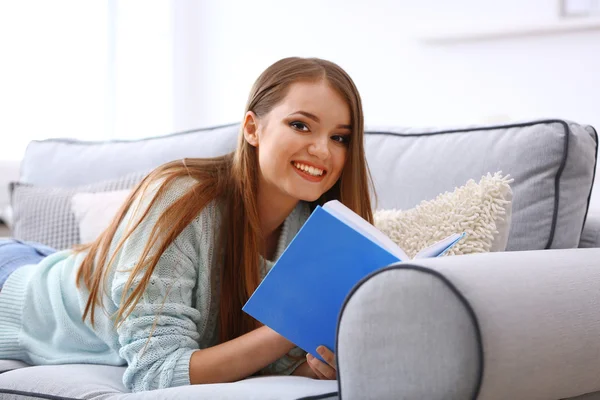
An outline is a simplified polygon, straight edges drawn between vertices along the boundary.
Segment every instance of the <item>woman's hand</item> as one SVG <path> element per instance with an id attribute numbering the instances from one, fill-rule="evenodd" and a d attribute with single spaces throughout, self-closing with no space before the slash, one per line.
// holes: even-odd
<path id="1" fill-rule="evenodd" d="M 331 380 L 337 379 L 337 372 L 336 367 L 335 354 L 324 346 L 319 346 L 317 349 L 318 354 L 328 363 L 324 363 L 317 358 L 313 356 L 309 353 L 307 355 L 307 363 L 318 379 Z"/>

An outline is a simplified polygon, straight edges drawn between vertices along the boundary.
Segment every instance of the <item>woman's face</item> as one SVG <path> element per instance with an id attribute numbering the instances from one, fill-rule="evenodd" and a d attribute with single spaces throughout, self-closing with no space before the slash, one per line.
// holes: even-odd
<path id="1" fill-rule="evenodd" d="M 259 167 L 259 189 L 267 198 L 311 201 L 315 201 L 335 184 L 339 178 L 343 169 L 348 151 L 351 132 L 351 119 L 349 107 L 345 100 L 324 81 L 316 82 L 298 82 L 291 85 L 285 98 L 267 114 L 259 119 L 249 111 L 244 122 L 244 134 L 249 143 L 257 148 Z"/>

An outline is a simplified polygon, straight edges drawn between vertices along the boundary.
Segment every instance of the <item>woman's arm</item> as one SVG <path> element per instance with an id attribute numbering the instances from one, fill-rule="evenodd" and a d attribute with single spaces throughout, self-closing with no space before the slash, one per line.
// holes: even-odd
<path id="1" fill-rule="evenodd" d="M 288 353 L 295 345 L 268 327 L 263 326 L 230 341 L 202 350 L 198 350 L 193 353 L 190 360 L 190 384 L 219 383 L 236 381 L 250 376 Z"/>

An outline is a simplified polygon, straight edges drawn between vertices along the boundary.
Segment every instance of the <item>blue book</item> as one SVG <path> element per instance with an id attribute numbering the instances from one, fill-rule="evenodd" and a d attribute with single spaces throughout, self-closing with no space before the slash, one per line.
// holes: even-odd
<path id="1" fill-rule="evenodd" d="M 307 352 L 322 360 L 315 351 L 322 344 L 334 352 L 338 314 L 348 293 L 365 276 L 388 265 L 409 259 L 405 252 L 379 230 L 338 201 L 334 200 L 317 207 L 244 306 L 243 311 L 274 330 Z M 453 235 L 419 252 L 414 258 L 434 257 L 442 255 L 463 237 L 465 233 Z"/>

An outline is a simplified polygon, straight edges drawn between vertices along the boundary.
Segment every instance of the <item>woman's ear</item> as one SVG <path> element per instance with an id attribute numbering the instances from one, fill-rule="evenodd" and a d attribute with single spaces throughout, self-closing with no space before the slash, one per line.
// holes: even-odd
<path id="1" fill-rule="evenodd" d="M 254 147 L 257 147 L 259 142 L 258 137 L 258 122 L 259 124 L 258 118 L 254 112 L 248 111 L 245 116 L 243 124 L 243 131 L 245 139 L 248 143 Z"/>

